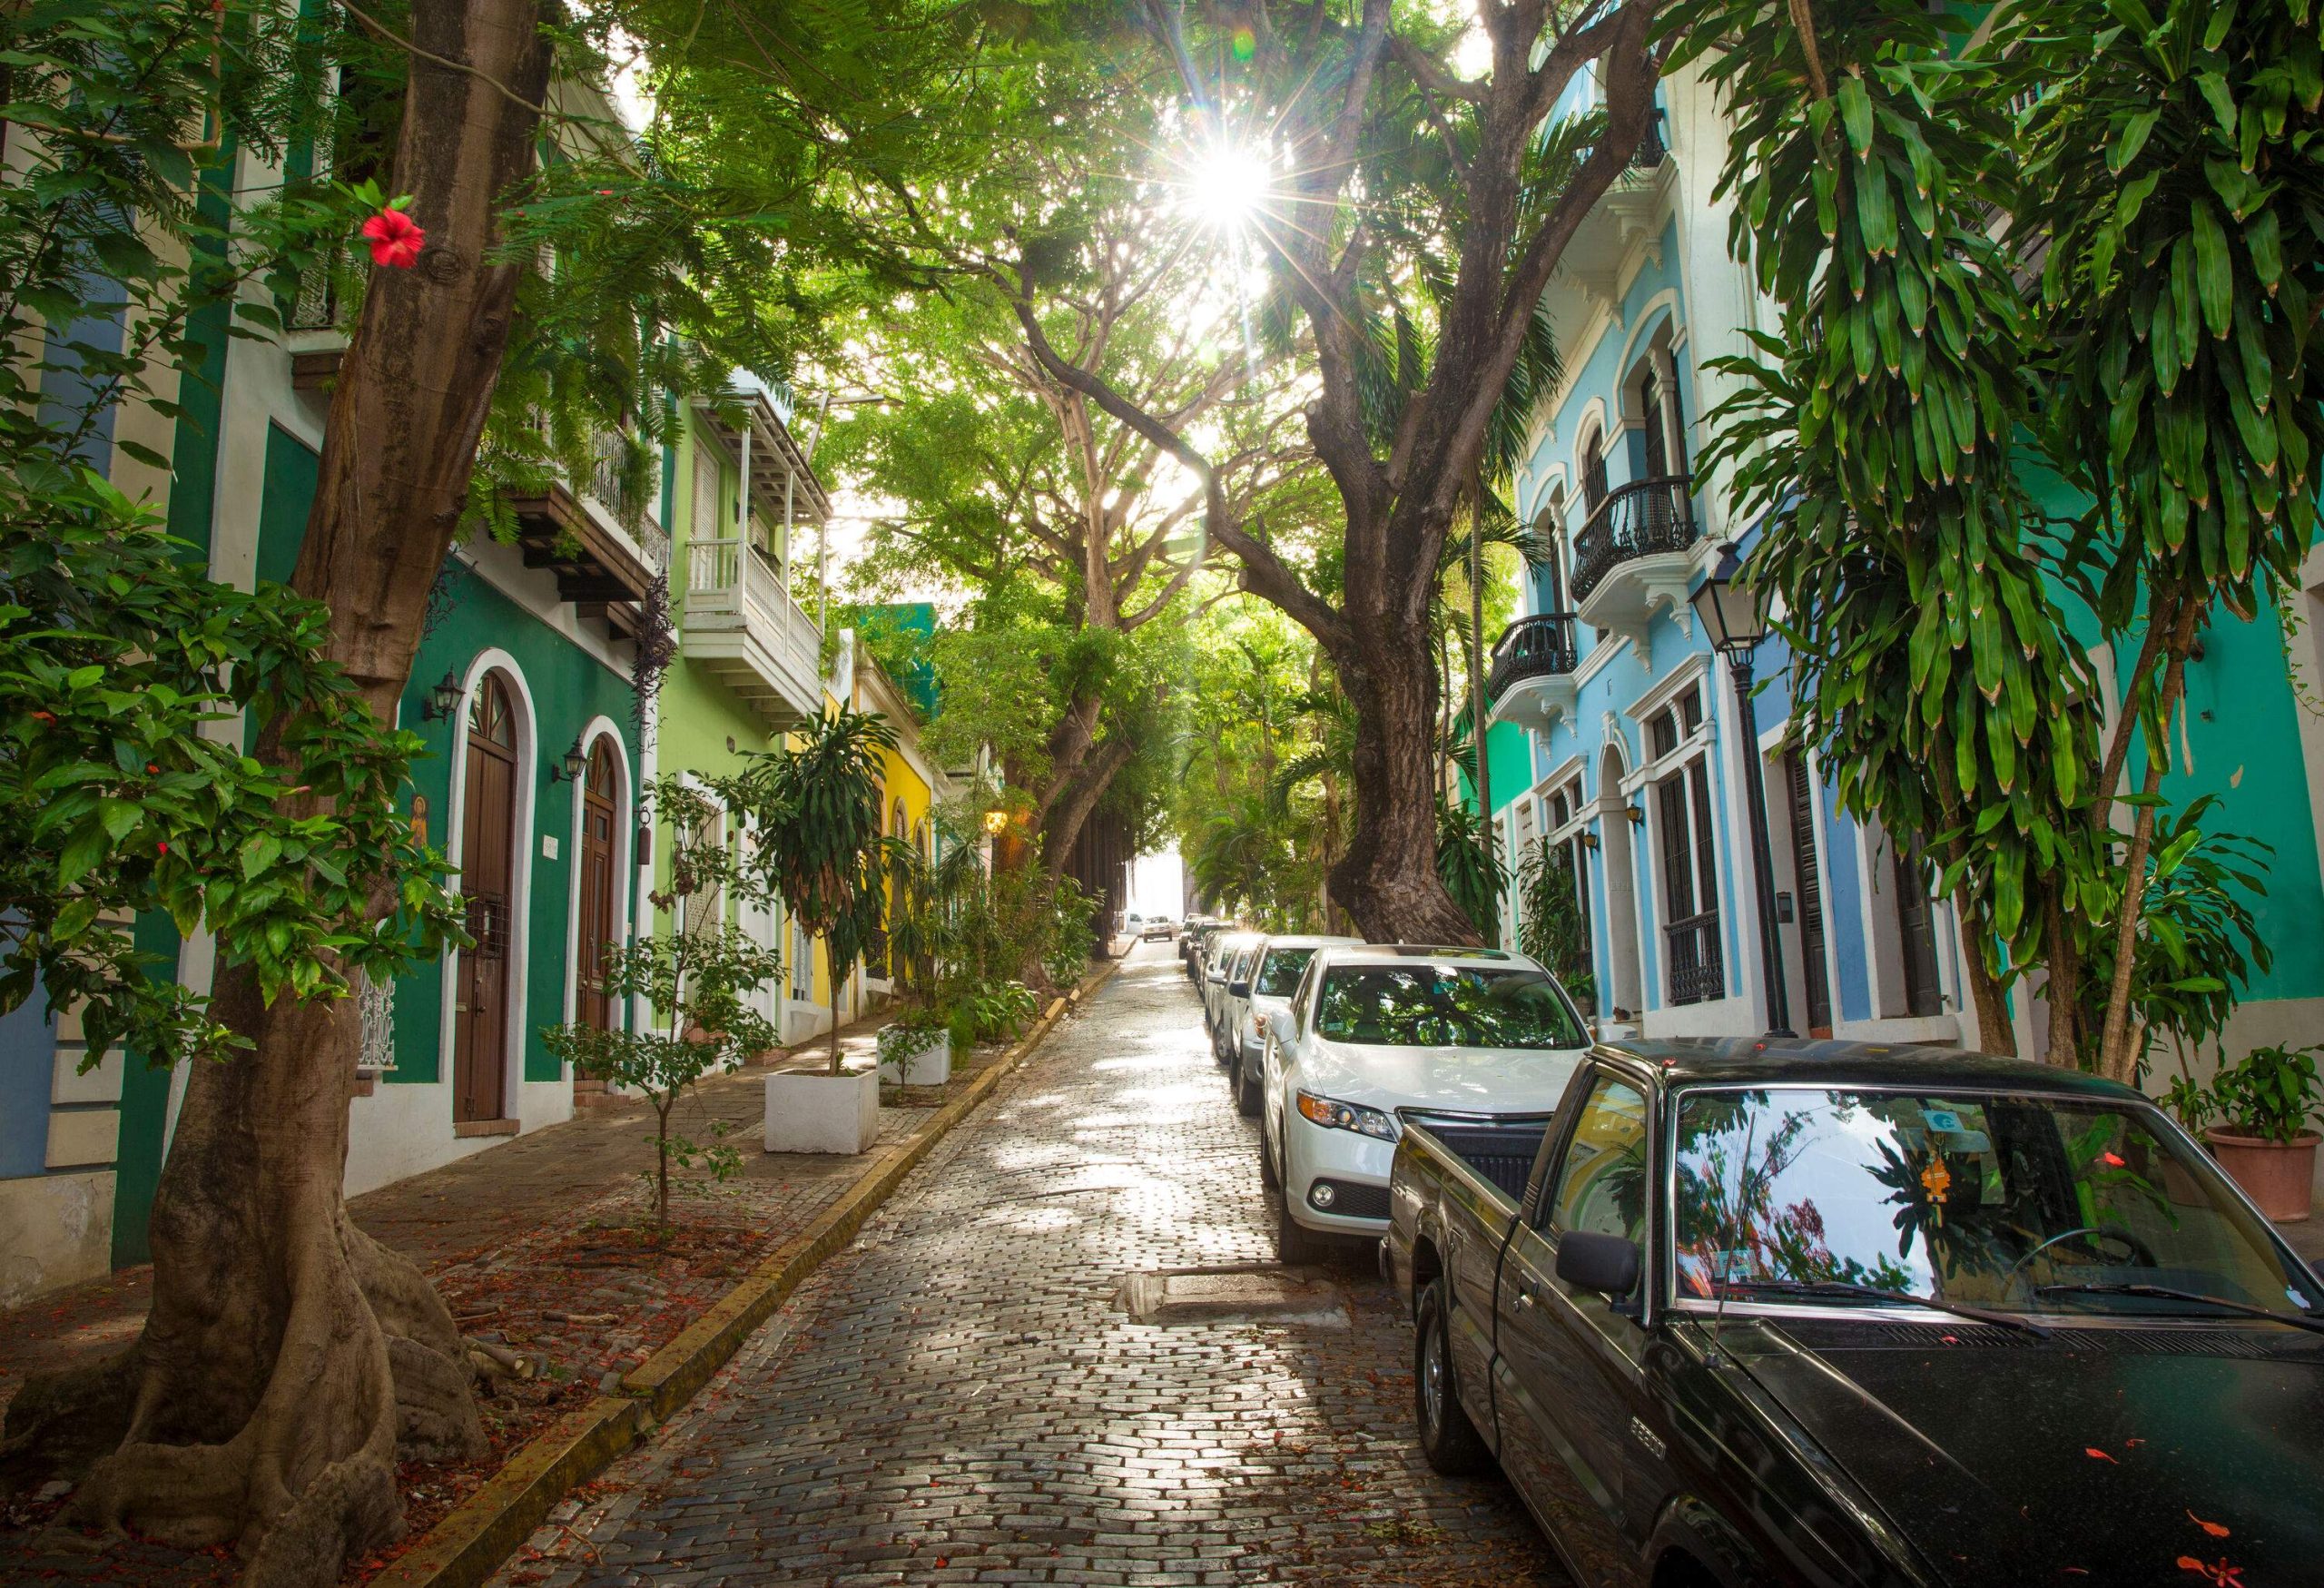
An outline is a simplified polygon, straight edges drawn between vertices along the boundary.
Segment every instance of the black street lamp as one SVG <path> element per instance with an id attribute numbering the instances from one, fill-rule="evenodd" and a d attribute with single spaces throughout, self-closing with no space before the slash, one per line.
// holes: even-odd
<path id="1" fill-rule="evenodd" d="M 1690 597 L 1690 604 L 1714 648 L 1728 662 L 1743 726 L 1743 762 L 1751 836 L 1764 976 L 1768 991 L 1771 1036 L 1790 1037 L 1782 950 L 1775 911 L 1772 865 L 1752 683 L 1754 653 L 1770 628 L 1761 595 L 1738 582 L 1742 562 L 1733 543 L 1722 546 L 1718 565 Z"/>

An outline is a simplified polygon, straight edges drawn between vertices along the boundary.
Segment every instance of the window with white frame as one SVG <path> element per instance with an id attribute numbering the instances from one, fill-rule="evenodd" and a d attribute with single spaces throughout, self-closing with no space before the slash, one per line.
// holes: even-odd
<path id="1" fill-rule="evenodd" d="M 1652 783 L 1651 798 L 1659 862 L 1666 989 L 1671 1005 L 1716 1001 L 1726 994 L 1718 903 L 1718 872 L 1708 755 L 1699 751 L 1669 766 Z M 1700 679 L 1695 679 L 1647 720 L 1649 758 L 1659 763 L 1675 755 L 1702 728 L 1703 714 Z"/>

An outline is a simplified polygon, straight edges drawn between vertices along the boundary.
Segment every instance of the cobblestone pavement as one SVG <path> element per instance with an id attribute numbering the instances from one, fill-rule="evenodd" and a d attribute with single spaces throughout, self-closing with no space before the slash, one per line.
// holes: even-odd
<path id="1" fill-rule="evenodd" d="M 1410 1437 L 1410 1330 L 1362 1252 L 1331 1269 L 1346 1309 L 1320 1322 L 1137 1323 L 1113 1305 L 1118 1287 L 1135 1270 L 1265 1263 L 1274 1249 L 1249 1123 L 1235 1116 L 1203 1038 L 1192 993 L 1167 947 L 1145 947 L 1101 996 L 937 1149 L 852 1249 L 829 1264 L 686 1410 L 564 1511 L 495 1580 L 499 1584 L 952 1583 L 1499 1584 L 1561 1582 L 1521 1506 L 1498 1479 L 1452 1482 L 1429 1473 Z"/>

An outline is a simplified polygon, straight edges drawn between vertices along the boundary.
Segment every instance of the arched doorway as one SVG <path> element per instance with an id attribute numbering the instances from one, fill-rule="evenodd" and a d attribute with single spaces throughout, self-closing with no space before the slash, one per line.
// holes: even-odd
<path id="1" fill-rule="evenodd" d="M 1600 1002 L 1610 1018 L 1635 1020 L 1641 1011 L 1636 880 L 1628 802 L 1620 789 L 1625 768 L 1619 747 L 1609 744 L 1600 756 L 1598 784 L 1607 915 L 1606 946 L 1609 978 Z"/>
<path id="2" fill-rule="evenodd" d="M 617 928 L 614 836 L 618 830 L 618 770 L 610 737 L 599 735 L 588 752 L 582 789 L 580 879 L 576 935 L 576 1021 L 601 1030 L 612 1030 L 613 1001 L 603 987 L 605 956 Z"/>
<path id="3" fill-rule="evenodd" d="M 466 734 L 461 874 L 467 928 L 474 944 L 459 955 L 455 1017 L 454 1114 L 456 1123 L 505 1119 L 509 968 L 517 764 L 516 713 L 507 680 L 497 670 L 483 675 L 471 703 Z"/>

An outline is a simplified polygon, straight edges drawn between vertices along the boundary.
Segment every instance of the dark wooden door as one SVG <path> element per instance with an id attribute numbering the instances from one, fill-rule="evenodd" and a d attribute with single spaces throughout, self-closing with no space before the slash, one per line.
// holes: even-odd
<path id="1" fill-rule="evenodd" d="M 616 774 L 609 741 L 600 736 L 589 752 L 583 790 L 582 843 L 577 958 L 576 1019 L 600 1030 L 611 1030 L 611 1002 L 603 987 L 604 959 L 615 930 L 614 836 L 616 816 L 615 800 Z"/>
<path id="2" fill-rule="evenodd" d="M 1898 922 L 1905 1006 L 1905 1014 L 1925 1019 L 1941 1014 L 1943 1007 L 1935 949 L 1935 923 L 1917 848 L 1892 844 L 1892 876 Z"/>
<path id="3" fill-rule="evenodd" d="M 1810 1035 L 1821 1038 L 1831 1036 L 1832 1014 L 1826 960 L 1826 939 L 1822 908 L 1819 859 L 1816 845 L 1814 820 L 1815 785 L 1805 754 L 1796 751 L 1786 756 L 1797 927 L 1806 993 L 1807 1019 Z"/>
<path id="4" fill-rule="evenodd" d="M 507 686 L 497 673 L 487 673 L 472 705 L 467 734 L 461 877 L 468 930 L 474 945 L 460 955 L 455 1027 L 455 1121 L 505 1119 L 507 1020 L 508 941 L 512 919 L 511 883 L 515 839 L 516 755 L 514 714 Z"/>

